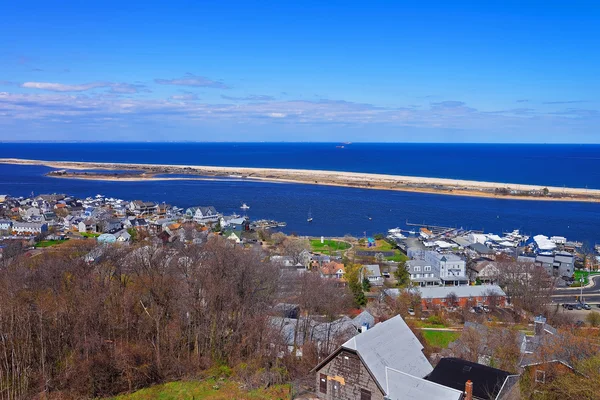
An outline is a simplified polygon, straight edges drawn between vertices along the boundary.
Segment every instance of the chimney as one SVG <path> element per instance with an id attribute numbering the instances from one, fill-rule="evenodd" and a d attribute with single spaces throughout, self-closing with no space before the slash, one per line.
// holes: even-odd
<path id="1" fill-rule="evenodd" d="M 547 319 L 542 316 L 536 316 L 534 320 L 534 332 L 535 336 L 540 336 L 544 334 L 544 329 L 546 321 L 546 320 Z"/>
<path id="2" fill-rule="evenodd" d="M 470 381 L 472 380 L 468 380 L 465 385 L 465 396 L 464 400 L 473 400 L 473 383 Z"/>

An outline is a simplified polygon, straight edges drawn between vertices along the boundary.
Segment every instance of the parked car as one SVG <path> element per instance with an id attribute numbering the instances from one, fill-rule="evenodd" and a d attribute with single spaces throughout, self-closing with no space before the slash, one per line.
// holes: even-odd
<path id="1" fill-rule="evenodd" d="M 576 303 L 578 304 L 575 304 L 574 308 L 577 310 L 582 310 L 583 308 L 582 304 L 580 303 Z"/>
<path id="2" fill-rule="evenodd" d="M 567 304 L 566 306 L 567 310 L 573 310 L 574 308 L 574 306 L 570 304 Z"/>
<path id="3" fill-rule="evenodd" d="M 589 304 L 585 303 L 583 304 L 582 305 L 583 309 L 586 310 L 591 310 L 591 306 Z"/>

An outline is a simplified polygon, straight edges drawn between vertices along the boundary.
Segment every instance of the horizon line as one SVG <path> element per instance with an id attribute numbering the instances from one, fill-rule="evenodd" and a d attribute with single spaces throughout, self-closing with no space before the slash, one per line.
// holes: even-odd
<path id="1" fill-rule="evenodd" d="M 209 144 L 340 144 L 349 146 L 353 144 L 414 144 L 437 145 L 441 144 L 448 145 L 554 145 L 595 146 L 600 145 L 600 142 L 585 142 L 581 143 L 561 142 L 418 142 L 396 141 L 379 141 L 375 142 L 369 141 L 276 141 L 200 141 L 194 140 L 146 141 L 136 140 L 126 141 L 78 140 L 0 140 L 0 143 L 15 144 L 29 144 L 33 143 L 46 144 L 60 143 L 79 144 L 96 144 L 100 143 L 111 144 L 169 144 L 186 143 Z"/>

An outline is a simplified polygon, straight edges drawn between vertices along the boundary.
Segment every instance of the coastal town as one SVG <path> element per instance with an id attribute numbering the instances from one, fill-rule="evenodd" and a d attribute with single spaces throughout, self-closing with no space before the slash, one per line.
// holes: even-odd
<path id="1" fill-rule="evenodd" d="M 79 198 L 66 194 L 43 194 L 26 197 L 0 196 L 0 273 L 5 274 L 20 265 L 40 265 L 66 253 L 81 260 L 90 273 L 116 262 L 126 275 L 145 277 L 157 253 L 162 255 L 155 268 L 162 268 L 176 260 L 173 278 L 186 279 L 179 271 L 198 254 L 215 252 L 205 263 L 236 254 L 240 261 L 230 261 L 241 270 L 247 262 L 255 266 L 256 286 L 275 278 L 278 284 L 271 304 L 254 312 L 264 313 L 271 351 L 263 353 L 296 374 L 293 386 L 306 399 L 362 398 L 509 399 L 526 398 L 540 391 L 556 392 L 565 379 L 577 380 L 585 367 L 582 363 L 598 351 L 597 328 L 600 324 L 600 292 L 596 289 L 600 250 L 560 236 L 525 235 L 517 230 L 498 234 L 436 226 L 413 225 L 409 229 L 391 228 L 388 232 L 360 237 L 301 237 L 280 232 L 286 223 L 268 220 L 252 221 L 246 214 L 250 206 L 242 204 L 239 214 L 223 215 L 212 204 L 186 208 L 140 200 L 124 200 L 101 195 Z M 149 298 L 141 297 L 142 313 L 151 316 L 162 309 Z"/>

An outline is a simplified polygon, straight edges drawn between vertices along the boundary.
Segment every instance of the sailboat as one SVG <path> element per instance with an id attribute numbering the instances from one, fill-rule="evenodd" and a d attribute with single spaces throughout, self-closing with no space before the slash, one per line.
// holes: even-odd
<path id="1" fill-rule="evenodd" d="M 244 210 L 247 210 L 251 208 L 245 203 L 244 202 L 240 208 Z"/>
<path id="2" fill-rule="evenodd" d="M 313 219 L 312 214 L 310 208 L 308 214 L 307 222 L 309 222 L 309 223 L 313 221 Z"/>

